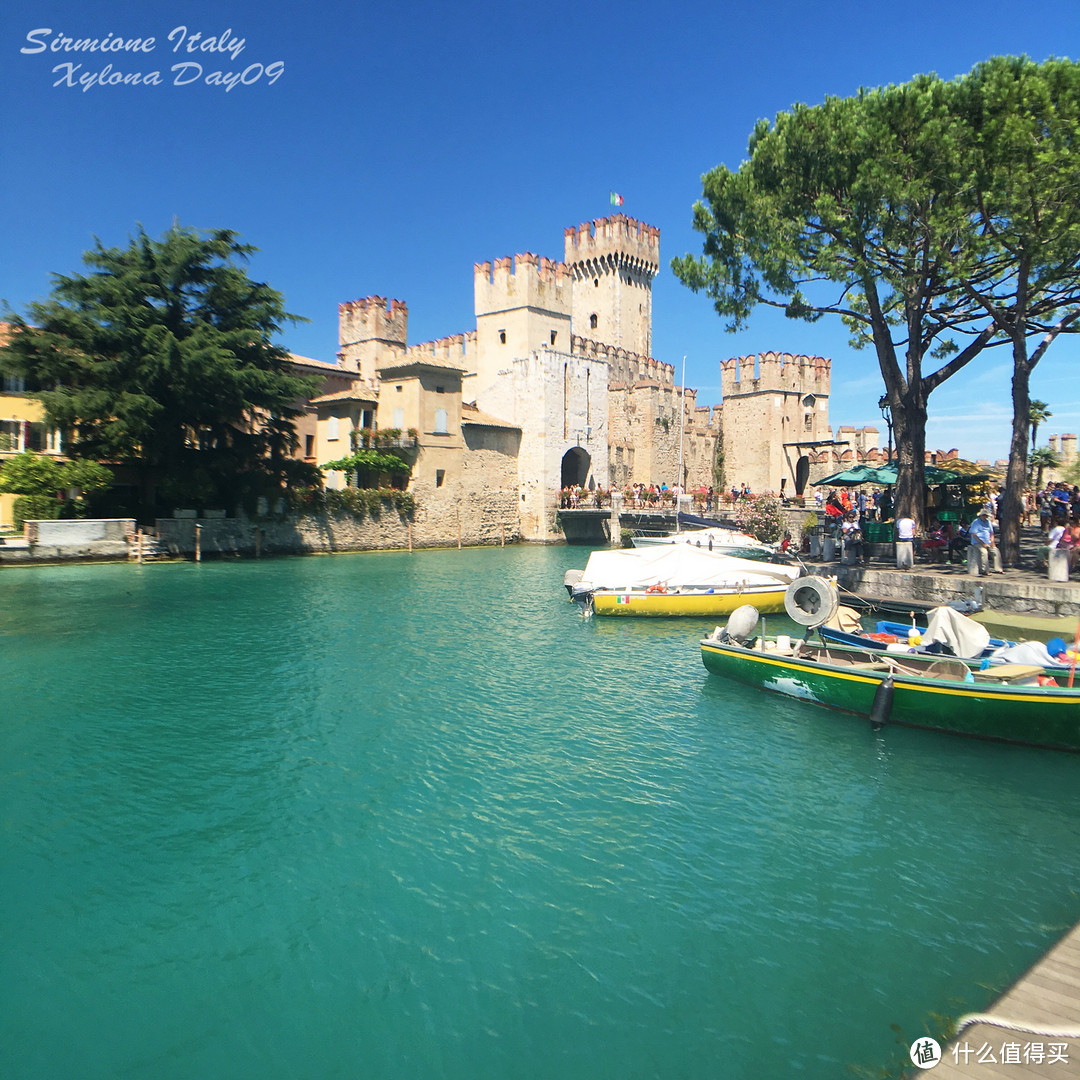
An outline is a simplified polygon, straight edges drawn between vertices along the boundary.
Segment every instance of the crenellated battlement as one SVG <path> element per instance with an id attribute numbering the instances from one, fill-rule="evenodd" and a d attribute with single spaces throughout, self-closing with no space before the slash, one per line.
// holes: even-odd
<path id="1" fill-rule="evenodd" d="M 379 296 L 370 296 L 339 304 L 339 345 L 346 346 L 373 340 L 404 347 L 407 340 L 408 308 L 404 302 Z"/>
<path id="2" fill-rule="evenodd" d="M 436 340 L 415 344 L 407 348 L 405 355 L 405 362 L 423 363 L 439 366 L 462 369 L 468 366 L 468 360 L 475 348 L 476 332 L 471 331 L 441 338 Z"/>
<path id="3" fill-rule="evenodd" d="M 670 387 L 675 385 L 675 366 L 614 346 L 573 335 L 571 339 L 571 353 L 593 359 L 606 360 L 609 365 L 609 384 L 630 384 L 643 380 L 653 380 L 661 385 Z"/>
<path id="4" fill-rule="evenodd" d="M 571 298 L 571 277 L 567 267 L 548 258 L 526 252 L 496 259 L 493 264 L 487 261 L 474 264 L 474 295 L 476 316 L 520 308 L 537 308 L 569 317 Z"/>
<path id="5" fill-rule="evenodd" d="M 595 273 L 596 268 L 630 266 L 650 280 L 659 272 L 660 229 L 621 214 L 617 214 L 564 229 L 564 260 L 579 277 Z"/>
<path id="6" fill-rule="evenodd" d="M 1077 459 L 1077 435 L 1073 433 L 1059 434 L 1053 434 L 1048 437 L 1049 448 L 1060 456 L 1063 465 L 1069 466 Z"/>
<path id="7" fill-rule="evenodd" d="M 728 359 L 720 362 L 721 390 L 725 399 L 728 395 L 771 392 L 825 395 L 829 394 L 831 377 L 831 360 L 823 357 L 767 352 Z"/>

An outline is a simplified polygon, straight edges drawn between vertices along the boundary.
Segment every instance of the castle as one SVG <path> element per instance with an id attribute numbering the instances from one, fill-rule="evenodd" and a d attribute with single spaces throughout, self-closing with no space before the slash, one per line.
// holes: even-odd
<path id="1" fill-rule="evenodd" d="M 824 358 L 769 352 L 720 361 L 722 404 L 698 405 L 696 389 L 676 385 L 674 366 L 652 358 L 652 284 L 660 268 L 660 229 L 620 214 L 565 228 L 562 261 L 527 253 L 474 264 L 475 328 L 430 342 L 409 345 L 407 304 L 374 295 L 339 304 L 339 350 L 334 364 L 293 355 L 294 371 L 321 379 L 322 390 L 297 421 L 298 456 L 318 466 L 349 455 L 360 431 L 397 431 L 396 448 L 412 465 L 409 483 L 419 507 L 416 525 L 425 543 L 484 542 L 501 537 L 543 541 L 556 539 L 560 488 L 625 488 L 634 483 L 681 484 L 686 489 L 747 485 L 753 492 L 799 493 L 805 484 L 853 464 L 884 462 L 876 427 L 841 427 L 831 434 L 828 412 L 832 361 Z M 47 430 L 41 405 L 8 377 L 0 391 L 0 460 L 28 447 L 62 455 L 59 433 Z M 1076 460 L 1076 435 L 1049 436 L 1066 467 Z M 11 520 L 13 496 L 0 496 L 0 525 Z M 329 471 L 327 487 L 345 486 L 343 473 Z"/>
<path id="2" fill-rule="evenodd" d="M 351 432 L 374 428 L 408 432 L 407 447 L 415 453 L 410 483 L 425 514 L 452 516 L 458 533 L 481 539 L 493 524 L 531 541 L 555 539 L 559 489 L 569 486 L 621 488 L 637 482 L 709 488 L 725 478 L 758 491 L 794 492 L 811 475 L 822 476 L 853 456 L 863 461 L 878 432 L 872 427 L 833 441 L 827 420 L 831 361 L 823 358 L 770 353 L 727 360 L 720 364 L 723 404 L 698 406 L 696 390 L 675 385 L 675 367 L 652 358 L 652 283 L 660 269 L 660 234 L 657 228 L 620 214 L 565 229 L 562 261 L 527 253 L 474 264 L 475 329 L 420 344 L 408 344 L 408 308 L 404 302 L 373 295 L 339 305 L 339 350 L 336 366 L 297 359 L 305 372 L 329 368 L 325 392 L 312 401 L 313 414 L 302 434 L 305 457 L 319 465 L 349 453 Z M 342 486 L 345 477 L 331 472 L 327 486 Z"/>

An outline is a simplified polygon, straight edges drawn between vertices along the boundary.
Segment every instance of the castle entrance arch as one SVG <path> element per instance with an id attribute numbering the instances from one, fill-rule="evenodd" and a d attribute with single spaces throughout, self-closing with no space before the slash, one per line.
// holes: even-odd
<path id="1" fill-rule="evenodd" d="M 561 471 L 561 487 L 585 486 L 588 477 L 591 464 L 591 457 L 582 447 L 574 447 L 567 451 L 562 460 Z"/>

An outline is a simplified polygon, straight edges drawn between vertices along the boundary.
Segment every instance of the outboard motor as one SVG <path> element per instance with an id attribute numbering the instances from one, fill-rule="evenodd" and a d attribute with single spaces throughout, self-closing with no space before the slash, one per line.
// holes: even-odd
<path id="1" fill-rule="evenodd" d="M 724 628 L 714 632 L 714 639 L 723 643 L 732 643 L 747 646 L 755 633 L 759 619 L 759 612 L 753 605 L 742 605 L 731 614 Z"/>
<path id="2" fill-rule="evenodd" d="M 584 575 L 584 571 L 580 569 L 568 569 L 564 575 L 564 584 L 572 600 L 574 596 L 574 586 L 580 582 Z"/>

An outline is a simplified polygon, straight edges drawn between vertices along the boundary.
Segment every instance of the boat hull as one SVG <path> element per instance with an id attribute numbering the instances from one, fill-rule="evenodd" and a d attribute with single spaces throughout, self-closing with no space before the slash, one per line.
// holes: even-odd
<path id="1" fill-rule="evenodd" d="M 713 618 L 729 615 L 739 607 L 749 604 L 766 614 L 784 611 L 785 585 L 778 585 L 757 589 L 705 592 L 648 592 L 640 590 L 626 591 L 596 591 L 591 594 L 593 610 L 597 616 L 641 617 L 670 617 L 689 616 Z"/>
<path id="2" fill-rule="evenodd" d="M 886 722 L 975 737 L 1080 752 L 1080 690 L 1024 685 L 939 680 L 928 675 L 906 675 L 894 672 L 892 704 Z M 870 718 L 878 689 L 889 671 L 866 671 L 848 666 L 754 650 L 709 639 L 701 642 L 703 664 L 709 672 L 753 686 Z"/>

